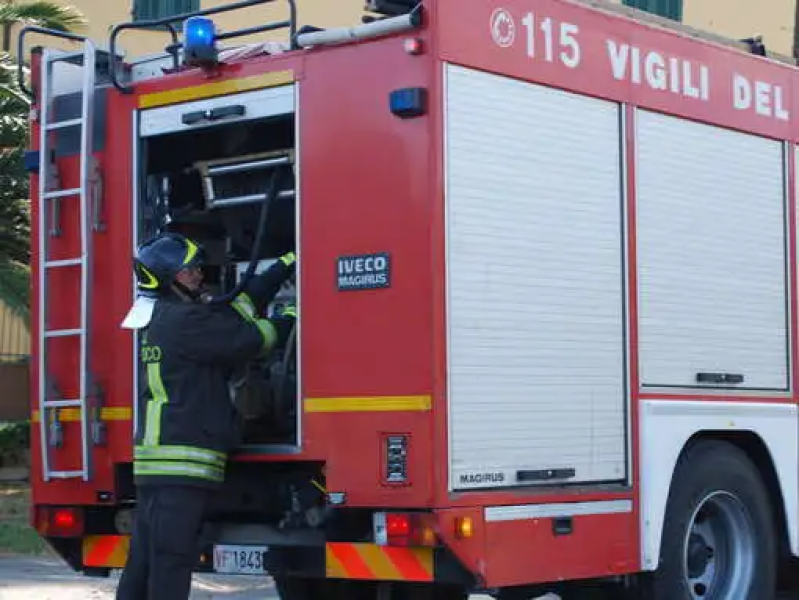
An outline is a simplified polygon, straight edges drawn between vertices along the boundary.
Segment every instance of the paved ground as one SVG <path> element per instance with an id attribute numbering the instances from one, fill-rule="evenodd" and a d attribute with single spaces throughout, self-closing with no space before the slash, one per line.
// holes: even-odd
<path id="1" fill-rule="evenodd" d="M 21 559 L 0 557 L 0 600 L 113 600 L 116 583 L 116 576 L 105 579 L 93 579 L 77 576 L 59 562 L 51 559 Z M 271 582 L 263 578 L 245 577 L 225 577 L 196 575 L 192 600 L 278 600 Z M 488 600 L 489 596 L 473 596 L 473 600 Z"/>
<path id="2" fill-rule="evenodd" d="M 116 577 L 105 579 L 88 579 L 74 574 L 57 561 L 46 559 L 21 559 L 0 557 L 0 600 L 113 600 L 116 583 Z M 263 578 L 243 577 L 196 576 L 192 600 L 275 600 L 277 597 L 271 584 Z"/>

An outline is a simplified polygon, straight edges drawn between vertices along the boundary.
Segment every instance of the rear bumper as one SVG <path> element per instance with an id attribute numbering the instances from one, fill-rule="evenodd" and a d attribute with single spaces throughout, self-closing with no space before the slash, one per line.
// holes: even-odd
<path id="1" fill-rule="evenodd" d="M 413 547 L 392 547 L 366 543 L 327 542 L 322 546 L 270 546 L 264 558 L 264 574 L 311 578 L 317 578 L 428 583 L 453 583 L 468 584 L 471 578 L 445 548 Z M 82 541 L 82 563 L 87 569 L 120 569 L 124 567 L 129 551 L 130 537 L 117 535 L 86 536 Z M 209 544 L 204 547 L 197 566 L 197 572 L 214 572 L 214 544 Z"/>

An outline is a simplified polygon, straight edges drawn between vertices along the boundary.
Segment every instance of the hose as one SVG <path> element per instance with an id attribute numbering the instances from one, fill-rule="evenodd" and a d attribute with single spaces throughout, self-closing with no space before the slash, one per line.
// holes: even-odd
<path id="1" fill-rule="evenodd" d="M 296 347 L 297 327 L 296 322 L 293 325 L 287 341 L 286 346 L 281 363 L 275 394 L 275 399 L 278 404 L 282 404 L 285 385 L 288 376 L 288 372 L 290 364 L 290 360 L 296 353 Z"/>
<path id="2" fill-rule="evenodd" d="M 268 188 L 263 201 L 255 242 L 254 242 L 248 267 L 238 283 L 232 290 L 220 296 L 210 297 L 205 301 L 209 304 L 220 304 L 230 302 L 241 293 L 256 271 L 259 256 L 265 233 L 268 216 L 271 205 L 276 199 L 278 192 L 278 188 L 277 184 L 279 171 L 275 169 L 272 174 Z"/>

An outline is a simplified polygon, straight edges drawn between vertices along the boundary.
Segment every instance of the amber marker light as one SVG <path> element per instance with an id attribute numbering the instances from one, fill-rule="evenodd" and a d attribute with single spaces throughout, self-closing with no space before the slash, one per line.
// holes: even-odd
<path id="1" fill-rule="evenodd" d="M 455 520 L 455 534 L 458 539 L 466 539 L 471 538 L 474 534 L 473 521 L 471 517 L 457 517 Z"/>

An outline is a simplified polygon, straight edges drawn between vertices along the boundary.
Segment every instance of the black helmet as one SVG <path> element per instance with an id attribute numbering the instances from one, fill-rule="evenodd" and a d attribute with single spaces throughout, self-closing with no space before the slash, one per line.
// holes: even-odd
<path id="1" fill-rule="evenodd" d="M 174 233 L 167 233 L 147 241 L 139 246 L 134 262 L 134 267 L 140 292 L 154 294 L 160 293 L 170 286 L 179 272 L 185 269 L 201 266 L 204 259 L 204 251 L 199 245 L 180 234 Z"/>

